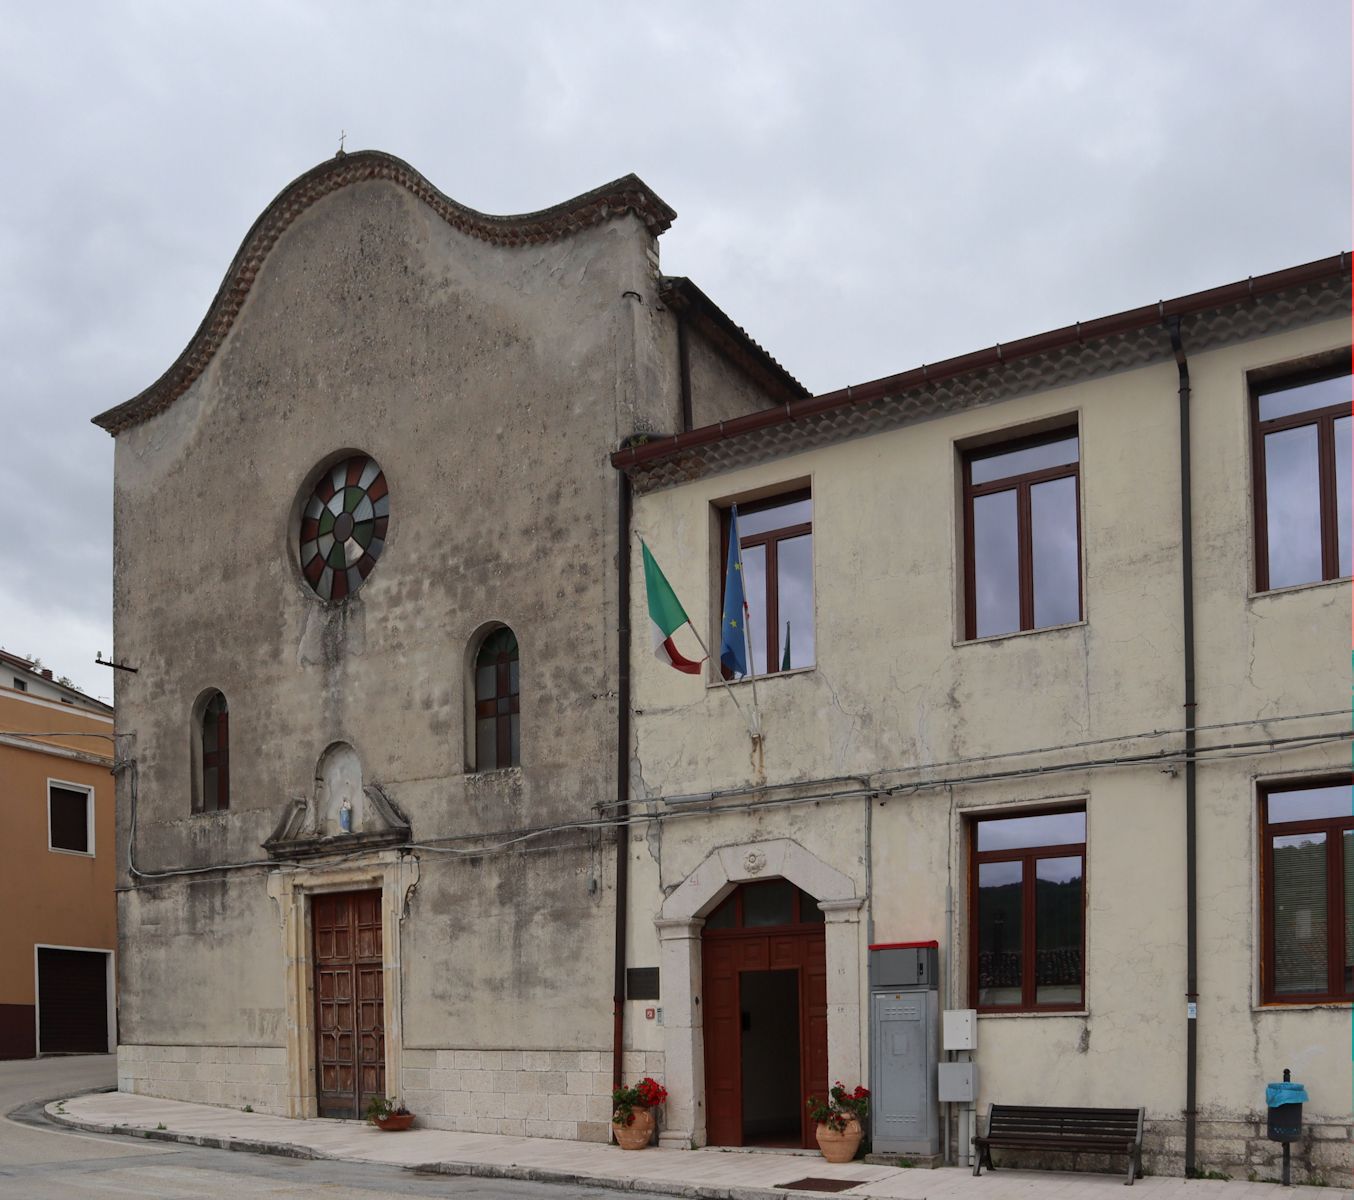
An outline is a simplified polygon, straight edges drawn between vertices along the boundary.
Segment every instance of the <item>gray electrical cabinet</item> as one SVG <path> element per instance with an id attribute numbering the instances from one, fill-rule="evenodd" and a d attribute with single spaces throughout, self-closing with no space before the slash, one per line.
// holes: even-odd
<path id="1" fill-rule="evenodd" d="M 937 1154 L 940 1148 L 940 1126 L 937 1087 L 937 1066 L 939 1057 L 938 944 L 930 942 L 880 945 L 870 947 L 869 977 L 870 981 L 871 1111 L 872 1148 L 874 1153 Z"/>

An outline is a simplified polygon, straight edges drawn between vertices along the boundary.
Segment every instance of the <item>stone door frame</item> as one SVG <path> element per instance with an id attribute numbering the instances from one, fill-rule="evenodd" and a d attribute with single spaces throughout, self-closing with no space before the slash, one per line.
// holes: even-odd
<path id="1" fill-rule="evenodd" d="M 827 981 L 829 1078 L 862 1081 L 860 976 L 862 958 L 860 912 L 863 902 L 850 878 L 788 838 L 727 845 L 712 852 L 664 901 L 655 925 L 659 938 L 664 1010 L 665 1079 L 669 1094 L 660 1145 L 681 1148 L 706 1145 L 703 1021 L 701 1011 L 701 930 L 707 917 L 738 884 L 781 876 L 816 898 L 824 914 Z"/>
<path id="2" fill-rule="evenodd" d="M 381 891 L 386 1093 L 400 1095 L 403 1051 L 400 932 L 408 895 L 419 879 L 418 858 L 385 850 L 365 861 L 280 868 L 270 871 L 266 890 L 278 905 L 286 975 L 286 1113 L 295 1120 L 318 1117 L 315 1038 L 313 937 L 308 898 L 315 894 L 367 890 Z"/>

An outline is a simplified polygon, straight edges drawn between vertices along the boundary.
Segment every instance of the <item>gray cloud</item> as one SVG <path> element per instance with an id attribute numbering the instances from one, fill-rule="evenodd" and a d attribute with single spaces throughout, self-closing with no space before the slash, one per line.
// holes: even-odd
<path id="1" fill-rule="evenodd" d="M 669 12 L 638 5 L 268 3 L 41 6 L 5 0 L 0 28 L 0 108 L 9 168 L 0 201 L 0 276 L 5 279 L 0 427 L 10 477 L 0 539 L 0 644 L 36 653 L 92 691 L 108 694 L 108 673 L 88 660 L 109 646 L 111 441 L 87 419 L 153 382 L 189 340 L 249 224 L 287 181 L 334 151 L 342 127 L 351 148 L 376 147 L 403 156 L 458 200 L 493 213 L 533 210 L 634 169 L 683 215 L 662 242 L 665 270 L 690 275 L 814 390 L 826 390 L 1029 333 L 1349 248 L 1349 11 L 1343 0 L 1291 3 L 1200 0 L 1162 12 L 1132 4 L 694 3 Z"/>

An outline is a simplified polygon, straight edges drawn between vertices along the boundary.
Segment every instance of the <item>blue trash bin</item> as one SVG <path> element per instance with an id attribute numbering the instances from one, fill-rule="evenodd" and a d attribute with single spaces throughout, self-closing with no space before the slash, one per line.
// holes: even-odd
<path id="1" fill-rule="evenodd" d="M 1266 1088 L 1266 1102 L 1268 1110 L 1267 1133 L 1269 1140 L 1288 1143 L 1300 1140 L 1302 1133 L 1302 1105 L 1308 1098 L 1304 1086 L 1298 1083 L 1287 1081 L 1276 1083 L 1269 1083 Z"/>

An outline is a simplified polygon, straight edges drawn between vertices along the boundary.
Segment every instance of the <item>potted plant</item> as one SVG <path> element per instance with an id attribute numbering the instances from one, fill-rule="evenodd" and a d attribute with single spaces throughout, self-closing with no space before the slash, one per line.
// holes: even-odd
<path id="1" fill-rule="evenodd" d="M 848 1092 L 840 1080 L 830 1088 L 828 1100 L 822 1100 L 812 1095 L 807 1102 L 811 1118 L 816 1122 L 816 1138 L 823 1156 L 828 1162 L 842 1163 L 851 1161 L 858 1150 L 863 1136 L 863 1123 L 869 1112 L 869 1091 L 861 1085 Z"/>
<path id="2" fill-rule="evenodd" d="M 403 1131 L 410 1128 L 414 1120 L 414 1115 L 401 1103 L 392 1097 L 373 1096 L 369 1101 L 366 1112 L 367 1119 L 383 1131 Z"/>
<path id="3" fill-rule="evenodd" d="M 617 1142 L 625 1150 L 636 1150 L 645 1148 L 652 1138 L 656 1124 L 653 1109 L 666 1101 L 668 1094 L 665 1087 L 648 1076 L 632 1087 L 620 1087 L 613 1090 L 613 1128 Z"/>

